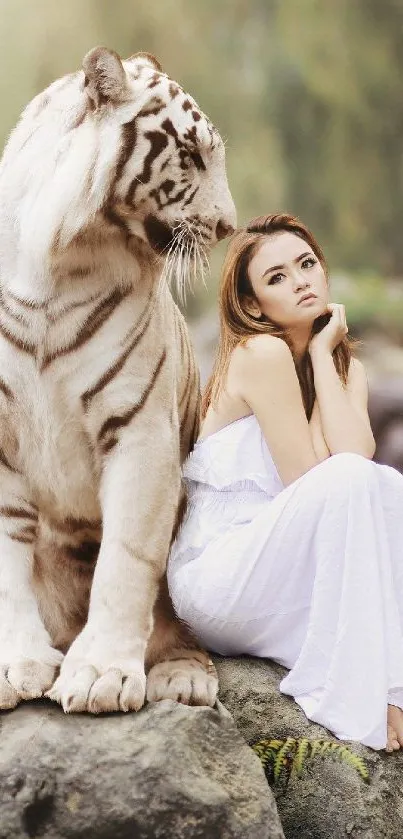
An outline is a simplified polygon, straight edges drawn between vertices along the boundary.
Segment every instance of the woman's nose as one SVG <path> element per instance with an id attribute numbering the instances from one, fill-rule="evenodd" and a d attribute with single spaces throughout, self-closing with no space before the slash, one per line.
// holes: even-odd
<path id="1" fill-rule="evenodd" d="M 300 276 L 302 275 L 298 273 L 294 275 L 293 282 L 293 287 L 296 292 L 300 291 L 308 287 L 309 285 L 309 281 L 304 276 Z"/>

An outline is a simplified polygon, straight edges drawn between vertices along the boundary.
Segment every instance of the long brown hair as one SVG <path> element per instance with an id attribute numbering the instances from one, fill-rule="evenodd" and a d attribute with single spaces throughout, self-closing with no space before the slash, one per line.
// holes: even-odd
<path id="1" fill-rule="evenodd" d="M 252 336 L 263 333 L 279 337 L 289 343 L 285 330 L 268 320 L 265 316 L 255 317 L 247 312 L 244 304 L 245 298 L 254 299 L 255 296 L 248 272 L 249 263 L 266 236 L 279 232 L 290 232 L 300 237 L 309 245 L 319 261 L 328 279 L 328 270 L 325 258 L 321 249 L 310 230 L 297 218 L 288 214 L 280 213 L 255 218 L 248 223 L 246 227 L 237 231 L 230 241 L 222 271 L 219 295 L 220 338 L 213 370 L 204 392 L 202 402 L 202 416 L 204 417 L 210 404 L 216 402 L 223 388 L 232 351 L 240 343 L 244 343 Z M 295 364 L 301 390 L 304 407 L 308 420 L 311 416 L 315 399 L 314 379 L 310 356 L 307 351 L 303 358 Z M 333 353 L 335 366 L 342 383 L 346 385 L 351 356 L 351 339 L 347 336 L 338 344 Z M 312 334 L 318 332 L 329 319 L 330 315 L 326 314 L 315 319 Z"/>

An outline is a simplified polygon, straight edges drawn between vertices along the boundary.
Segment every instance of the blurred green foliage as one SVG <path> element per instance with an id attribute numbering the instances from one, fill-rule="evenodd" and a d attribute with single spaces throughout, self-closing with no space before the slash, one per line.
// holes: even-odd
<path id="1" fill-rule="evenodd" d="M 331 281 L 333 299 L 342 301 L 346 308 L 347 318 L 350 333 L 356 336 L 376 332 L 383 333 L 391 343 L 400 344 L 403 339 L 403 282 L 396 280 L 385 281 L 381 276 L 365 271 L 344 275 L 336 274 Z"/>
<path id="2" fill-rule="evenodd" d="M 0 138 L 5 139 L 26 102 L 53 79 L 80 66 L 85 51 L 99 43 L 115 48 L 123 57 L 143 49 L 156 54 L 167 73 L 187 88 L 218 127 L 227 144 L 228 173 L 241 224 L 253 215 L 284 209 L 299 214 L 314 231 L 327 254 L 332 271 L 355 272 L 355 276 L 400 277 L 403 269 L 403 153 L 403 100 L 401 81 L 403 74 L 403 3 L 399 0 L 255 0 L 99 0 L 69 0 L 64 5 L 51 0 L 0 0 L 0 93 L 1 97 Z M 213 258 L 213 270 L 209 288 L 189 300 L 189 314 L 207 306 L 216 295 L 216 277 L 225 247 L 220 246 Z M 358 282 L 360 300 L 364 294 L 381 306 L 383 284 L 380 279 L 378 292 Z M 384 302 L 393 318 L 396 314 L 396 304 Z"/>

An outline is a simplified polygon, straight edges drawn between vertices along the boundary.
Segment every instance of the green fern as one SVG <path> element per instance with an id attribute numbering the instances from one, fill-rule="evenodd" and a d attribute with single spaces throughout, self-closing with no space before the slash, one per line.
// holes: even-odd
<path id="1" fill-rule="evenodd" d="M 344 744 L 326 740 L 310 740 L 306 738 L 297 739 L 289 737 L 284 740 L 268 739 L 255 742 L 251 747 L 260 759 L 268 781 L 272 785 L 287 787 L 291 777 L 301 777 L 307 764 L 312 762 L 317 757 L 324 759 L 328 757 L 340 760 L 355 769 L 365 782 L 369 782 L 369 773 L 363 760 L 355 754 Z"/>
<path id="2" fill-rule="evenodd" d="M 297 741 L 297 747 L 294 760 L 294 766 L 293 768 L 296 775 L 299 779 L 302 776 L 305 765 L 306 760 L 312 756 L 312 750 L 310 741 L 306 738 L 303 738 Z"/>
<path id="3" fill-rule="evenodd" d="M 292 756 L 294 755 L 296 742 L 294 738 L 288 737 L 282 744 L 278 750 L 274 763 L 274 771 L 273 771 L 275 783 L 279 783 L 284 776 L 290 776 L 292 769 Z"/>

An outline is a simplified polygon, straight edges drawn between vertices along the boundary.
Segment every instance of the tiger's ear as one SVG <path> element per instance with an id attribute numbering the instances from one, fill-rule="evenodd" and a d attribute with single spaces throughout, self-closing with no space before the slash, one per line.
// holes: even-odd
<path id="1" fill-rule="evenodd" d="M 82 64 L 85 76 L 85 86 L 89 96 L 97 107 L 111 100 L 117 102 L 123 99 L 127 84 L 125 72 L 119 55 L 115 52 L 104 47 L 96 47 L 88 52 L 84 58 Z"/>
<path id="2" fill-rule="evenodd" d="M 142 61 L 142 63 L 147 64 L 152 67 L 159 72 L 164 73 L 161 65 L 156 57 L 150 53 L 146 52 L 139 52 L 130 56 L 127 60 L 130 61 Z"/>

